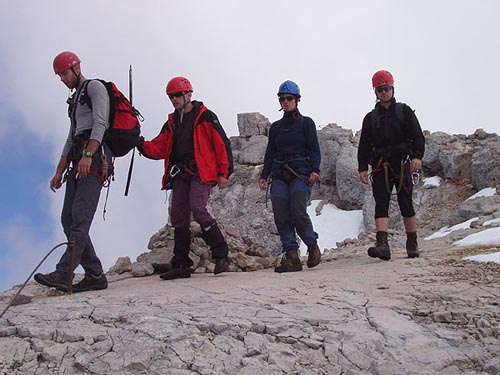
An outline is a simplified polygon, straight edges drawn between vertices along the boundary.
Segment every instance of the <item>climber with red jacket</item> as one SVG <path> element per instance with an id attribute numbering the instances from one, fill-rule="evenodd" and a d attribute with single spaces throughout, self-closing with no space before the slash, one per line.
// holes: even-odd
<path id="1" fill-rule="evenodd" d="M 172 190 L 172 198 L 170 214 L 171 223 L 174 228 L 174 254 L 171 261 L 172 269 L 160 275 L 161 278 L 167 280 L 190 277 L 193 263 L 189 256 L 191 240 L 190 224 L 191 214 L 202 230 L 202 237 L 210 247 L 215 263 L 214 275 L 227 271 L 229 264 L 227 243 L 217 223 L 207 209 L 207 204 L 211 189 L 216 185 L 222 190 L 229 185 L 228 178 L 232 172 L 233 164 L 230 143 L 215 113 L 209 110 L 202 102 L 191 100 L 193 88 L 189 80 L 184 77 L 174 77 L 167 83 L 166 92 L 174 108 L 174 112 L 170 113 L 158 136 L 147 142 L 141 136 L 136 146 L 145 157 L 156 160 L 163 159 L 165 169 L 162 181 L 162 189 Z"/>

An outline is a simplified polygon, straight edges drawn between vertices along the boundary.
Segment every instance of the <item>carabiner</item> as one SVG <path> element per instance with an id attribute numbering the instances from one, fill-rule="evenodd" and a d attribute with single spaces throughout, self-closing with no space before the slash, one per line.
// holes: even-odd
<path id="1" fill-rule="evenodd" d="M 411 173 L 412 181 L 413 185 L 418 185 L 422 171 L 420 168 L 419 170 L 415 170 L 415 171 Z"/>
<path id="2" fill-rule="evenodd" d="M 172 188 L 172 184 L 175 177 L 175 176 L 181 172 L 181 167 L 180 169 L 177 165 L 173 165 L 170 169 L 169 174 L 169 176 L 166 182 L 165 183 L 165 188 L 168 190 Z"/>
<path id="3" fill-rule="evenodd" d="M 173 178 L 179 173 L 181 172 L 181 170 L 177 165 L 173 165 L 170 170 L 169 173 L 170 177 Z"/>

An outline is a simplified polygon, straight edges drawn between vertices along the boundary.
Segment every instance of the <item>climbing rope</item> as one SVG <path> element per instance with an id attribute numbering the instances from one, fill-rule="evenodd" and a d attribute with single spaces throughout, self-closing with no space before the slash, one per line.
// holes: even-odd
<path id="1" fill-rule="evenodd" d="M 70 242 L 64 242 L 57 245 L 50 250 L 40 262 L 28 277 L 24 283 L 12 299 L 7 306 L 0 315 L 0 318 L 4 317 L 3 316 L 22 291 L 28 282 L 34 274 L 42 264 L 50 255 L 53 251 L 61 246 L 70 244 L 68 243 Z"/>

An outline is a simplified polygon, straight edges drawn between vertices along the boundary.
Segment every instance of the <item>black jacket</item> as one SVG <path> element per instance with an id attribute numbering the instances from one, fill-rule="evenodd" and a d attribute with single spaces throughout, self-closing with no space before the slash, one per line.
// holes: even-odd
<path id="1" fill-rule="evenodd" d="M 391 104 L 387 110 L 378 102 L 375 107 L 375 111 L 378 115 L 378 119 L 372 119 L 373 114 L 372 110 L 364 117 L 358 150 L 358 171 L 368 171 L 368 164 L 375 165 L 380 157 L 401 157 L 407 154 L 412 158 L 422 159 L 425 151 L 425 140 L 418 120 L 413 110 L 407 104 L 402 104 L 403 108 L 403 124 L 399 121 L 396 112 L 396 101 L 394 98 Z"/>

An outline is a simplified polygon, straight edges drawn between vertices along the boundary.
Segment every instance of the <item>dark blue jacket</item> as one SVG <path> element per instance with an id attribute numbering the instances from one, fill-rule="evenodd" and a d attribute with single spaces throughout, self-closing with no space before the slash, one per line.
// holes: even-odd
<path id="1" fill-rule="evenodd" d="M 321 155 L 315 123 L 311 118 L 300 115 L 296 119 L 293 113 L 285 113 L 283 118 L 273 123 L 270 129 L 268 143 L 264 160 L 264 166 L 261 175 L 261 179 L 267 179 L 270 175 L 275 176 L 283 170 L 283 166 L 286 162 L 296 171 L 300 174 L 307 176 L 312 172 L 320 173 Z"/>

